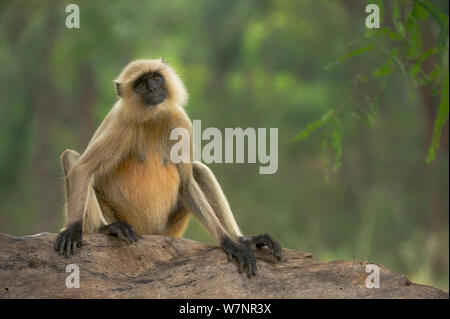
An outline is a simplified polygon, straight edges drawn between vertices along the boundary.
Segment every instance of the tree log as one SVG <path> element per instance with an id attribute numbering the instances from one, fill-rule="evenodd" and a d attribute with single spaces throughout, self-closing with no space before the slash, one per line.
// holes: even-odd
<path id="1" fill-rule="evenodd" d="M 126 244 L 117 239 L 98 234 L 84 235 L 85 244 L 72 258 L 59 257 L 53 248 L 56 234 L 46 233 L 22 237 L 14 237 L 0 233 L 0 298 L 449 298 L 448 293 L 433 287 L 412 283 L 403 275 L 399 275 L 380 265 L 380 288 L 367 288 L 365 283 L 368 275 L 365 266 L 368 262 L 350 261 L 339 261 L 325 262 L 317 260 L 310 254 L 283 248 L 283 261 L 275 260 L 266 248 L 259 249 L 256 253 L 258 271 L 257 276 L 249 279 L 245 273 L 239 274 L 236 261 L 229 262 L 222 249 L 186 239 L 161 236 L 145 236 L 136 243 Z M 68 264 L 78 265 L 80 273 L 80 288 L 66 288 L 66 279 L 71 273 L 65 271 Z"/>

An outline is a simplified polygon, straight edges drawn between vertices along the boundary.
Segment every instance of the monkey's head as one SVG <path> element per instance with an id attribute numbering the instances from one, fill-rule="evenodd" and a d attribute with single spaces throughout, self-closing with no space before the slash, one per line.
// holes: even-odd
<path id="1" fill-rule="evenodd" d="M 184 106 L 187 100 L 187 94 L 183 84 L 179 77 L 171 67 L 162 59 L 154 60 L 137 60 L 130 63 L 126 66 L 115 81 L 116 92 L 119 97 L 125 101 L 127 106 L 134 108 L 138 112 L 154 112 L 158 109 L 161 110 L 176 106 Z"/>

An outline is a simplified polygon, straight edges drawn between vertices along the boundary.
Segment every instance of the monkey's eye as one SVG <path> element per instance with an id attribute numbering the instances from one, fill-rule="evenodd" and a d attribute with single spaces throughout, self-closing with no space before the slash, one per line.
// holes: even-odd
<path id="1" fill-rule="evenodd" d="M 159 74 L 153 74 L 153 78 L 155 81 L 159 81 L 161 77 Z"/>
<path id="2" fill-rule="evenodd" d="M 141 94 L 145 92 L 146 88 L 145 83 L 143 82 L 140 82 L 136 83 L 134 87 L 134 91 L 139 94 Z"/>

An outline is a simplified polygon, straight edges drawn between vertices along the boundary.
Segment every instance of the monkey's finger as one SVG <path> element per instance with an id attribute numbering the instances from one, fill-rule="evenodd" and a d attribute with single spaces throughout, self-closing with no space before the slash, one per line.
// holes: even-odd
<path id="1" fill-rule="evenodd" d="M 232 259 L 232 255 L 231 251 L 228 251 L 228 261 L 231 261 Z"/>
<path id="2" fill-rule="evenodd" d="M 252 274 L 253 274 L 251 261 L 247 261 L 247 277 L 250 278 L 251 278 Z"/>
<path id="3" fill-rule="evenodd" d="M 255 276 L 257 275 L 257 271 L 256 260 L 254 257 L 252 260 L 252 267 L 253 275 Z"/>
<path id="4" fill-rule="evenodd" d="M 137 240 L 137 236 L 135 231 L 133 227 L 132 229 L 131 225 L 129 230 L 130 234 L 130 237 L 132 241 L 132 242 L 136 242 Z"/>
<path id="5" fill-rule="evenodd" d="M 243 254 L 241 253 L 237 255 L 237 259 L 239 260 L 239 272 L 241 275 L 244 270 L 245 265 L 249 266 L 248 265 L 248 260 L 246 256 Z"/>
<path id="6" fill-rule="evenodd" d="M 54 244 L 54 250 L 58 252 L 59 248 L 60 235 L 58 235 L 56 240 Z"/>
<path id="7" fill-rule="evenodd" d="M 118 237 L 120 239 L 124 241 L 128 241 L 127 237 L 126 237 L 121 229 L 116 229 L 118 230 L 114 232 Z"/>
<path id="8" fill-rule="evenodd" d="M 71 250 L 73 255 L 74 254 L 75 254 L 78 249 L 77 248 L 78 242 L 74 241 L 72 241 Z"/>
<path id="9" fill-rule="evenodd" d="M 269 241 L 264 244 L 269 248 L 269 250 L 273 256 L 274 252 L 275 254 L 275 248 L 273 243 Z"/>
<path id="10" fill-rule="evenodd" d="M 137 240 L 137 235 L 135 230 L 130 224 L 129 226 L 129 230 L 131 238 L 132 238 L 133 242 L 136 242 Z"/>
<path id="11" fill-rule="evenodd" d="M 251 251 L 256 251 L 257 247 L 257 245 L 254 239 L 255 238 L 251 238 L 247 241 L 247 245 Z"/>
<path id="12" fill-rule="evenodd" d="M 54 250 L 58 252 L 59 251 L 59 247 L 60 237 L 58 236 L 55 242 L 54 246 Z"/>
<path id="13" fill-rule="evenodd" d="M 64 255 L 64 251 L 66 240 L 65 236 L 62 236 L 59 242 L 59 247 L 58 252 L 60 256 L 63 256 Z"/>
<path id="14" fill-rule="evenodd" d="M 127 227 L 124 227 L 120 228 L 120 229 L 126 238 L 126 241 L 128 241 L 128 243 L 132 243 L 133 241 L 132 236 L 129 229 Z"/>
<path id="15" fill-rule="evenodd" d="M 236 257 L 236 258 L 238 262 L 239 268 L 238 267 L 239 273 L 242 273 L 244 265 L 245 265 L 245 261 L 243 257 L 241 252 L 238 252 L 233 255 Z"/>
<path id="16" fill-rule="evenodd" d="M 256 276 L 257 269 L 256 264 L 256 260 L 253 254 L 251 253 L 250 252 L 249 259 L 249 274 L 248 274 L 251 278 L 251 275 Z"/>
<path id="17" fill-rule="evenodd" d="M 281 259 L 282 255 L 281 249 L 281 245 L 272 238 L 269 236 L 267 240 L 266 238 L 266 244 L 269 248 L 273 256 L 278 259 Z"/>
<path id="18" fill-rule="evenodd" d="M 281 260 L 283 255 L 282 252 L 281 247 L 278 243 L 278 246 L 275 247 L 273 254 L 274 257 L 280 260 Z"/>
<path id="19" fill-rule="evenodd" d="M 137 241 L 136 236 L 133 230 L 134 229 L 126 229 L 127 233 L 127 236 L 130 242 L 131 243 L 133 243 Z"/>
<path id="20" fill-rule="evenodd" d="M 72 243 L 73 243 L 71 239 L 69 239 L 66 241 L 65 248 L 65 257 L 68 258 L 70 257 L 71 253 L 71 249 Z"/>
<path id="21" fill-rule="evenodd" d="M 239 273 L 242 273 L 243 272 L 244 264 L 246 264 L 242 261 L 240 261 L 239 266 Z"/>

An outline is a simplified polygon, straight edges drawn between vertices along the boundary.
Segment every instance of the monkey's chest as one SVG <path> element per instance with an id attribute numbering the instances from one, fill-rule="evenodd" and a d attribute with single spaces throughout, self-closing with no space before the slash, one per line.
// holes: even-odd
<path id="1" fill-rule="evenodd" d="M 110 206 L 110 212 L 116 217 L 125 221 L 134 227 L 139 234 L 162 234 L 166 227 L 168 215 L 177 204 L 180 181 L 178 171 L 175 165 L 171 163 L 164 163 L 162 157 L 157 152 L 149 151 L 143 160 L 134 156 L 127 158 L 121 163 L 111 172 L 97 181 L 96 182 L 96 188 L 100 190 L 103 196 Z"/>

